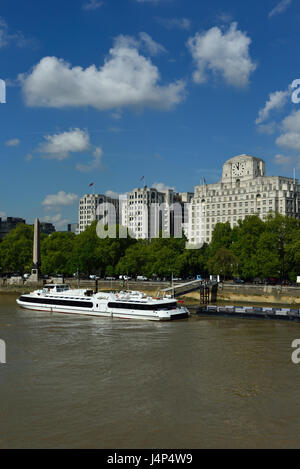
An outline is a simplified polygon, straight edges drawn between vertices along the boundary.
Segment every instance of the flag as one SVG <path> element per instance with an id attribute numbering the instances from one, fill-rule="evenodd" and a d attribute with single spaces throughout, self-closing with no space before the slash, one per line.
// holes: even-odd
<path id="1" fill-rule="evenodd" d="M 142 176 L 141 179 L 142 180 L 146 177 Z"/>
<path id="2" fill-rule="evenodd" d="M 93 182 L 89 184 L 89 188 L 90 187 L 94 185 L 94 182 Z"/>
<path id="3" fill-rule="evenodd" d="M 207 185 L 206 184 L 206 181 L 204 176 L 203 178 L 203 184 Z"/>

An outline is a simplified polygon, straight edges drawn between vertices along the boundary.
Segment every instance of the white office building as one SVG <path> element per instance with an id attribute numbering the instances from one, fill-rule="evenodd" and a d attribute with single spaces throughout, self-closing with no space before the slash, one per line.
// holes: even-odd
<path id="1" fill-rule="evenodd" d="M 187 231 L 187 236 L 191 245 L 200 245 L 204 242 L 210 242 L 215 225 L 219 222 L 223 223 L 229 222 L 232 227 L 237 225 L 238 221 L 243 219 L 248 215 L 258 214 L 263 221 L 269 212 L 274 212 L 298 218 L 300 213 L 300 186 L 297 179 L 278 176 L 266 176 L 265 162 L 261 159 L 243 153 L 226 161 L 223 166 L 222 178 L 220 182 L 213 184 L 206 184 L 195 186 L 195 191 L 189 209 L 189 215 Z"/>
<path id="2" fill-rule="evenodd" d="M 138 239 L 150 239 L 159 237 L 161 232 L 163 237 L 177 236 L 182 228 L 183 214 L 183 207 L 181 197 L 171 189 L 158 191 L 156 188 L 149 188 L 145 186 L 144 188 L 137 188 L 127 194 L 127 199 L 122 208 L 122 225 L 128 227 L 130 234 Z"/>
<path id="3" fill-rule="evenodd" d="M 120 219 L 119 214 L 119 200 L 102 194 L 87 194 L 80 198 L 79 205 L 79 209 L 78 232 L 80 233 L 84 231 L 94 220 L 103 220 L 105 216 L 105 222 L 109 225 L 118 224 Z"/>

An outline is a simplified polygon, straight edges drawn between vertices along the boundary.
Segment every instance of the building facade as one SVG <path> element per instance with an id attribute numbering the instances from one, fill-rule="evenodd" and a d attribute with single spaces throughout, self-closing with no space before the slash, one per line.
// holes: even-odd
<path id="1" fill-rule="evenodd" d="M 67 231 L 70 232 L 75 233 L 73 234 L 78 234 L 79 228 L 79 227 L 78 223 L 72 223 L 67 225 Z"/>
<path id="2" fill-rule="evenodd" d="M 261 159 L 243 153 L 224 162 L 221 181 L 215 184 L 206 184 L 195 186 L 194 196 L 189 207 L 189 215 L 186 234 L 191 245 L 199 245 L 210 242 L 215 225 L 220 222 L 222 223 L 229 222 L 232 227 L 236 226 L 239 220 L 243 219 L 248 215 L 258 214 L 261 219 L 265 220 L 269 212 L 274 212 L 298 218 L 300 213 L 300 187 L 297 179 L 278 176 L 266 176 L 265 162 Z"/>
<path id="3" fill-rule="evenodd" d="M 127 194 L 127 198 L 122 205 L 122 225 L 128 228 L 130 235 L 138 239 L 150 239 L 159 237 L 161 233 L 163 237 L 167 237 L 179 235 L 182 228 L 183 214 L 183 204 L 180 194 L 176 193 L 171 189 L 157 191 L 158 189 L 145 187 L 141 188 L 136 188 Z"/>
<path id="4" fill-rule="evenodd" d="M 55 226 L 51 223 L 45 222 L 40 222 L 40 228 L 41 232 L 45 233 L 45 234 L 49 235 L 55 232 L 56 232 Z"/>
<path id="5" fill-rule="evenodd" d="M 0 217 L 0 240 L 1 240 L 12 230 L 20 223 L 25 224 L 26 222 L 24 219 L 15 217 L 8 217 L 4 220 L 3 221 Z"/>
<path id="6" fill-rule="evenodd" d="M 95 220 L 105 220 L 108 225 L 117 223 L 118 225 L 120 219 L 119 214 L 119 200 L 102 194 L 87 194 L 80 198 L 79 203 L 78 233 L 82 232 Z"/>

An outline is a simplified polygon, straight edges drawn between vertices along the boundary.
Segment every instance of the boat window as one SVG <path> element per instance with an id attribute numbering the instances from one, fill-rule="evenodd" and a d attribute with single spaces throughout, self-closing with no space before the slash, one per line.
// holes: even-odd
<path id="1" fill-rule="evenodd" d="M 152 310 L 152 311 L 176 309 L 176 302 L 164 303 L 158 304 L 144 304 L 138 303 L 120 302 L 109 302 L 107 307 L 116 308 L 128 309 L 141 310 Z"/>
<path id="2" fill-rule="evenodd" d="M 93 307 L 93 303 L 89 301 L 78 301 L 55 298 L 56 297 L 38 298 L 22 296 L 21 295 L 20 300 L 21 301 L 29 303 L 35 303 L 51 305 L 71 306 L 76 307 L 92 308 Z"/>

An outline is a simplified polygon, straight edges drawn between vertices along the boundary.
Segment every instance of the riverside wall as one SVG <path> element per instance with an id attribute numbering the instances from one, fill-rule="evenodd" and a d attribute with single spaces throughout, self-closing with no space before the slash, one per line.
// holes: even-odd
<path id="1" fill-rule="evenodd" d="M 247 284 L 220 283 L 218 286 L 217 297 L 218 302 L 235 303 L 293 305 L 300 305 L 300 286 L 261 285 Z M 119 280 L 113 281 L 98 280 L 98 291 L 121 290 L 127 289 L 143 291 L 150 296 L 156 296 L 158 291 L 171 285 L 169 282 L 141 282 L 135 281 L 123 282 Z M 0 293 L 4 294 L 12 293 L 16 294 L 21 293 L 26 293 L 38 288 L 42 288 L 43 281 L 33 284 L 28 284 L 22 280 L 11 281 L 0 278 Z M 185 294 L 182 298 L 188 303 L 194 304 L 199 304 L 200 299 L 199 290 Z M 89 280 L 80 280 L 79 285 L 80 288 L 89 288 L 95 290 L 96 285 L 95 281 Z M 77 288 L 78 284 L 77 280 L 65 278 L 64 281 L 70 284 L 72 288 Z M 62 279 L 56 279 L 57 283 L 61 283 Z M 217 299 L 214 299 L 210 302 L 215 303 Z"/>

